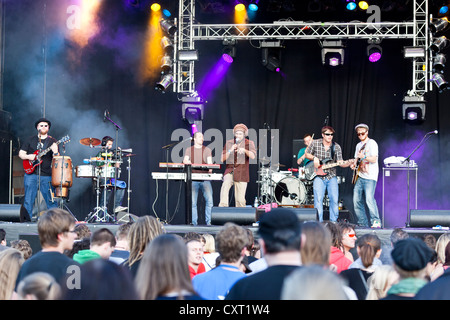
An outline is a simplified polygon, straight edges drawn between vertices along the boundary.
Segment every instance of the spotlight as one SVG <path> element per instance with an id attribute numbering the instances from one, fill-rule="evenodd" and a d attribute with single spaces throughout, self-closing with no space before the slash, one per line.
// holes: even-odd
<path id="1" fill-rule="evenodd" d="M 156 12 L 160 10 L 161 9 L 161 5 L 157 3 L 153 3 L 150 8 L 151 8 L 152 11 Z"/>
<path id="2" fill-rule="evenodd" d="M 160 81 L 156 84 L 155 89 L 160 91 L 163 92 L 173 83 L 174 83 L 175 80 L 172 74 L 167 74 L 163 76 Z"/>
<path id="3" fill-rule="evenodd" d="M 160 21 L 160 24 L 163 30 L 168 34 L 172 36 L 174 35 L 177 30 L 177 28 L 172 22 L 163 19 L 163 20 Z"/>
<path id="4" fill-rule="evenodd" d="M 356 3 L 352 1 L 350 2 L 348 2 L 346 6 L 346 9 L 349 11 L 354 11 L 357 7 Z"/>
<path id="5" fill-rule="evenodd" d="M 403 119 L 410 123 L 419 123 L 425 120 L 426 105 L 426 101 L 422 97 L 414 96 L 405 96 L 403 100 L 402 112 L 403 114 Z"/>
<path id="6" fill-rule="evenodd" d="M 439 12 L 440 15 L 444 15 L 448 13 L 449 7 L 448 9 L 448 5 L 444 5 L 440 7 Z"/>
<path id="7" fill-rule="evenodd" d="M 172 71 L 173 63 L 172 59 L 170 56 L 166 55 L 161 59 L 161 73 L 163 74 L 167 74 L 171 72 Z"/>
<path id="8" fill-rule="evenodd" d="M 329 41 L 325 40 L 322 44 L 322 49 L 321 53 L 322 57 L 322 61 L 323 65 L 335 67 L 344 64 L 344 46 L 341 40 L 333 41 Z"/>
<path id="9" fill-rule="evenodd" d="M 239 3 L 235 5 L 235 11 L 240 12 L 244 11 L 246 9 L 244 4 L 240 3 Z"/>
<path id="10" fill-rule="evenodd" d="M 367 9 L 369 6 L 367 2 L 365 1 L 360 1 L 359 0 L 358 5 L 361 10 L 367 10 Z"/>
<path id="11" fill-rule="evenodd" d="M 171 17 L 171 12 L 169 10 L 165 9 L 163 9 L 163 12 L 162 10 L 164 16 L 167 18 Z"/>
<path id="12" fill-rule="evenodd" d="M 233 57 L 230 55 L 226 53 L 225 52 L 222 56 L 222 59 L 226 62 L 230 64 L 233 62 Z"/>
<path id="13" fill-rule="evenodd" d="M 432 19 L 429 26 L 430 30 L 431 31 L 433 35 L 439 32 L 441 32 L 445 30 L 448 26 L 449 23 L 447 19 L 437 18 L 439 19 Z"/>
<path id="14" fill-rule="evenodd" d="M 446 61 L 446 57 L 444 54 L 440 53 L 433 58 L 433 65 L 432 67 L 433 73 L 443 73 L 443 70 L 445 66 Z"/>
<path id="15" fill-rule="evenodd" d="M 281 72 L 281 41 L 261 41 L 262 55 L 262 63 L 265 67 L 271 71 L 277 72 Z"/>
<path id="16" fill-rule="evenodd" d="M 196 50 L 182 50 L 178 51 L 178 60 L 181 61 L 197 61 L 198 59 L 198 51 Z"/>
<path id="17" fill-rule="evenodd" d="M 404 47 L 403 54 L 404 52 L 404 58 L 424 58 L 425 56 L 425 49 L 422 47 Z"/>
<path id="18" fill-rule="evenodd" d="M 236 56 L 236 46 L 235 48 L 236 40 L 234 39 L 224 39 L 222 42 L 223 46 L 224 44 L 223 53 L 228 55 L 233 58 Z"/>
<path id="19" fill-rule="evenodd" d="M 174 52 L 173 51 L 173 41 L 166 36 L 163 36 L 161 39 L 161 46 L 165 52 L 170 53 Z"/>
<path id="20" fill-rule="evenodd" d="M 203 120 L 204 108 L 204 104 L 202 100 L 199 96 L 194 97 L 188 96 L 184 97 L 182 97 L 182 118 L 192 125 L 197 121 L 199 121 Z"/>
<path id="21" fill-rule="evenodd" d="M 258 11 L 258 5 L 255 3 L 250 3 L 248 7 L 249 10 L 254 12 Z"/>
<path id="22" fill-rule="evenodd" d="M 435 38 L 434 39 L 430 47 L 431 51 L 434 53 L 440 52 L 441 51 L 448 46 L 448 41 L 446 37 L 444 36 L 441 37 Z"/>
<path id="23" fill-rule="evenodd" d="M 434 73 L 432 76 L 432 81 L 436 86 L 438 89 L 440 93 L 449 89 L 449 85 L 447 81 L 446 81 L 441 73 Z"/>
<path id="24" fill-rule="evenodd" d="M 376 62 L 380 60 L 382 55 L 382 49 L 380 45 L 374 43 L 370 43 L 367 48 L 367 52 L 368 58 L 370 62 Z"/>

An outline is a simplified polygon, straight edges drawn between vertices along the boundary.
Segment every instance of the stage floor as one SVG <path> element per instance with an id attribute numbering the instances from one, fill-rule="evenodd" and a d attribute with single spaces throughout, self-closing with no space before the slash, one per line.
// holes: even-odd
<path id="1" fill-rule="evenodd" d="M 12 240 L 25 239 L 29 241 L 32 247 L 34 253 L 41 249 L 37 232 L 37 223 L 20 223 L 4 222 L 0 221 L 0 229 L 4 229 L 6 233 L 7 246 Z M 380 259 L 385 263 L 390 263 L 391 260 L 390 255 L 391 248 L 390 236 L 393 230 L 394 229 L 382 229 L 356 228 L 357 237 L 367 233 L 375 233 L 380 239 L 382 243 L 382 253 Z M 177 234 L 182 236 L 188 232 L 209 233 L 214 235 L 220 231 L 222 227 L 221 225 L 209 225 L 211 226 L 201 225 L 194 226 L 192 225 L 176 225 L 164 224 L 165 232 Z M 416 237 L 422 237 L 427 234 L 432 234 L 437 238 L 447 230 L 437 230 L 430 228 L 401 228 L 404 230 L 411 236 Z M 103 223 L 87 223 L 87 225 L 92 232 L 100 228 L 108 228 L 114 233 L 116 232 L 120 225 L 121 224 Z M 257 239 L 257 226 L 252 226 L 244 226 L 252 231 Z M 357 255 L 355 251 L 353 255 Z"/>

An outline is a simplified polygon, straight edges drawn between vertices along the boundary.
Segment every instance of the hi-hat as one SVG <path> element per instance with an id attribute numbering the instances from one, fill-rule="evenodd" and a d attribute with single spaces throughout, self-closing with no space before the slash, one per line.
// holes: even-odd
<path id="1" fill-rule="evenodd" d="M 91 146 L 97 146 L 101 144 L 101 140 L 100 140 L 96 138 L 84 138 L 80 140 L 80 142 L 82 145 Z"/>

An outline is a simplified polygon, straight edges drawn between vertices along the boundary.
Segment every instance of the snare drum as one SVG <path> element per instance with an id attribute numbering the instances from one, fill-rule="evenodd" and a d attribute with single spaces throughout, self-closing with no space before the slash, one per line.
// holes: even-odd
<path id="1" fill-rule="evenodd" d="M 94 168 L 96 168 L 92 165 L 80 165 L 76 167 L 76 177 L 83 178 L 92 178 L 95 176 L 95 172 Z"/>

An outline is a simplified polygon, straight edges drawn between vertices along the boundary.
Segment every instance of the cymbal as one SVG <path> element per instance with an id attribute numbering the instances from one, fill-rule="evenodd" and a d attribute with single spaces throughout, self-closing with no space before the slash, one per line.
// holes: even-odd
<path id="1" fill-rule="evenodd" d="M 96 138 L 92 138 L 88 137 L 90 138 L 84 138 L 80 140 L 80 142 L 82 145 L 91 146 L 96 146 L 101 144 L 101 140 L 100 140 Z"/>
<path id="2" fill-rule="evenodd" d="M 279 167 L 285 167 L 285 165 L 278 163 L 276 164 L 275 164 L 272 166 Z"/>
<path id="3" fill-rule="evenodd" d="M 123 154 L 122 157 L 129 157 L 134 156 L 137 154 Z"/>

